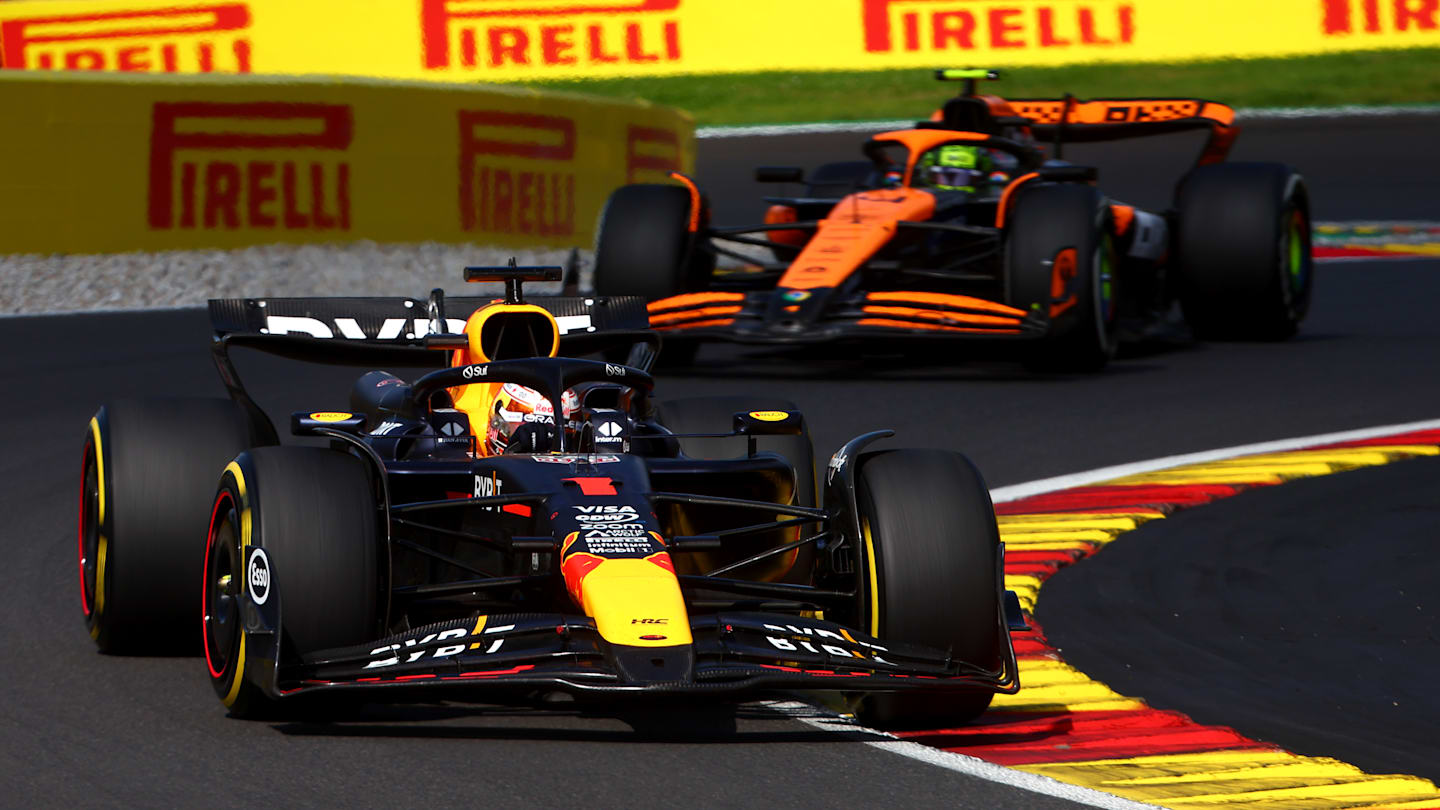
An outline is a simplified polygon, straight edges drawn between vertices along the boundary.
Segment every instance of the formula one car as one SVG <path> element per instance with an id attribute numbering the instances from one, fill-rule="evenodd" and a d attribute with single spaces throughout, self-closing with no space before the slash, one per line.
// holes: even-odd
<path id="1" fill-rule="evenodd" d="M 467 268 L 467 279 L 508 282 L 505 300 L 450 299 L 476 311 L 463 321 L 446 319 L 443 292 L 424 300 L 333 298 L 211 301 L 215 361 L 232 399 L 159 399 L 113 402 L 101 408 L 86 432 L 79 527 L 81 599 L 91 636 L 107 652 L 132 652 L 200 638 L 213 687 L 235 716 L 267 715 L 321 694 L 357 694 L 380 701 L 447 698 L 500 704 L 557 692 L 616 704 L 627 698 L 741 699 L 795 689 L 867 693 L 865 715 L 875 723 L 960 722 L 982 712 L 994 694 L 1019 688 L 1009 628 L 1024 621 L 1002 583 L 1002 547 L 985 483 L 965 456 L 935 449 L 864 451 L 890 431 L 869 432 L 848 442 L 828 461 L 818 508 L 812 449 L 803 417 L 787 402 L 738 396 L 654 402 L 649 367 L 660 344 L 638 298 L 521 300 L 522 280 L 558 277 L 558 268 Z M 347 408 L 294 412 L 289 432 L 328 446 L 280 445 L 276 429 L 244 387 L 229 354 L 235 346 L 323 362 L 443 366 L 408 382 L 380 370 L 359 377 Z M 619 350 L 628 364 L 566 356 Z"/>
<path id="2" fill-rule="evenodd" d="M 1229 106 L 1199 99 L 1024 99 L 1008 101 L 975 93 L 976 80 L 999 78 L 995 70 L 938 70 L 936 78 L 964 80 L 962 93 L 914 128 L 877 134 L 864 144 L 865 161 L 825 164 L 805 178 L 799 168 L 760 167 L 757 181 L 807 182 L 799 197 L 773 197 L 763 225 L 711 227 L 704 195 L 688 177 L 673 175 L 680 185 L 642 184 L 617 188 L 602 213 L 597 237 L 594 282 L 597 293 L 646 297 L 652 326 L 667 333 L 671 347 L 700 339 L 779 345 L 874 338 L 1029 339 L 1020 352 L 1030 365 L 1060 370 L 1097 370 L 1109 360 L 1120 338 L 1143 336 L 1172 312 L 1177 301 L 1196 336 L 1214 339 L 1279 339 L 1291 336 L 1306 313 L 1312 285 L 1309 201 L 1304 181 L 1292 168 L 1276 163 L 1223 163 L 1238 133 Z M 1098 170 L 1061 161 L 1064 143 L 1101 141 L 1203 128 L 1211 133 L 1197 164 L 1177 185 L 1173 209 L 1151 213 L 1108 198 L 1094 186 Z M 738 259 L 744 269 L 716 272 L 717 256 Z M 1038 142 L 1054 144 L 1049 159 Z"/>

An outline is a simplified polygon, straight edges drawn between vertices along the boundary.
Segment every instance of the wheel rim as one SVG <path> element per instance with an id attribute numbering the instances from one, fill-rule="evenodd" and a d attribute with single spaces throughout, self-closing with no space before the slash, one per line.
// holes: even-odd
<path id="1" fill-rule="evenodd" d="M 1115 315 L 1113 274 L 1108 245 L 1103 245 L 1098 249 L 1099 257 L 1098 268 L 1099 300 L 1101 307 L 1102 321 L 1108 324 L 1113 320 Z"/>
<path id="2" fill-rule="evenodd" d="M 1285 301 L 1287 308 L 1293 308 L 1295 302 L 1302 297 L 1309 281 L 1309 264 L 1306 260 L 1305 220 L 1303 212 L 1296 210 L 1291 213 L 1284 233 L 1281 254 L 1282 288 L 1285 293 Z"/>
<path id="3" fill-rule="evenodd" d="M 97 609 L 96 598 L 99 551 L 99 483 L 93 445 L 87 444 L 82 469 L 82 480 L 79 537 L 79 563 L 81 584 L 82 606 L 87 618 Z"/>
<path id="4" fill-rule="evenodd" d="M 1116 316 L 1116 309 L 1114 293 L 1114 280 L 1108 238 L 1097 246 L 1093 262 L 1094 272 L 1094 294 L 1097 318 L 1096 319 L 1099 342 L 1102 348 L 1108 349 L 1111 343 L 1111 332 Z"/>
<path id="5" fill-rule="evenodd" d="M 207 543 L 203 599 L 203 629 L 206 659 L 212 678 L 221 678 L 229 671 L 232 659 L 238 646 L 242 630 L 239 612 L 239 591 L 244 577 L 236 576 L 240 568 L 237 556 L 236 528 L 237 520 L 233 502 L 228 493 L 223 493 L 217 500 L 211 522 L 210 534 Z"/>

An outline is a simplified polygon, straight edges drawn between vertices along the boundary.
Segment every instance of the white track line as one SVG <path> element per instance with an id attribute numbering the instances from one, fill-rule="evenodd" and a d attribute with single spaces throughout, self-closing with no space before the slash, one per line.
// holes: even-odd
<path id="1" fill-rule="evenodd" d="M 1156 807 L 1092 789 L 1005 767 L 980 759 L 898 739 L 884 732 L 866 728 L 841 717 L 815 718 L 813 713 L 817 706 L 790 703 L 773 706 L 781 711 L 803 705 L 810 713 L 792 712 L 798 720 L 821 730 L 846 733 L 862 732 L 891 738 L 884 741 L 866 741 L 867 745 L 981 779 L 1094 807 L 1121 810 Z M 1185 465 L 1221 460 L 1238 456 L 1289 451 L 1330 444 L 1440 428 L 1440 418 L 1241 445 L 1207 451 L 1174 455 L 1054 477 L 998 488 L 991 491 L 992 499 L 999 503 L 1122 477 Z"/>
<path id="2" fill-rule="evenodd" d="M 914 125 L 915 119 L 884 120 L 760 125 L 699 127 L 696 131 L 696 137 L 701 139 L 839 133 L 850 132 L 859 133 L 908 128 Z M 1377 117 L 1411 115 L 1432 115 L 1440 113 L 1440 103 L 1439 104 L 1361 106 L 1273 108 L 1243 108 L 1236 110 L 1236 118 L 1243 121 L 1264 120 L 1294 120 L 1328 118 Z"/>
<path id="3" fill-rule="evenodd" d="M 1346 221 L 1325 221 L 1315 222 L 1314 226 L 1317 231 L 1328 226 L 1335 226 L 1353 228 L 1360 228 L 1371 227 L 1381 229 L 1399 227 L 1407 227 L 1415 229 L 1423 229 L 1440 227 L 1440 222 L 1427 220 L 1350 220 Z M 1385 234 L 1359 234 L 1361 238 L 1382 236 Z M 1331 237 L 1342 235 L 1326 233 L 1322 236 Z"/>
<path id="4" fill-rule="evenodd" d="M 855 132 L 853 133 L 875 132 L 912 127 L 915 122 L 912 118 L 878 121 L 822 122 L 792 124 L 722 126 L 697 127 L 696 137 L 701 139 L 743 137 L 755 137 Z"/>
<path id="5" fill-rule="evenodd" d="M 833 710 L 824 706 L 796 701 L 769 703 L 766 708 L 817 729 L 829 732 L 865 735 L 886 738 L 879 740 L 867 740 L 864 744 L 955 772 L 1034 793 L 1060 798 L 1083 805 L 1111 810 L 1148 810 L 1156 806 L 1118 797 L 1112 794 L 995 764 L 975 757 L 953 753 L 916 743 L 901 740 L 888 733 L 864 727 L 848 717 L 836 716 Z"/>
<path id="6" fill-rule="evenodd" d="M 1314 262 L 1324 264 L 1341 264 L 1363 262 L 1380 262 L 1389 263 L 1413 261 L 1440 261 L 1440 256 L 1420 254 L 1398 254 L 1394 255 L 1362 256 L 1337 256 L 1315 257 Z"/>
<path id="7" fill-rule="evenodd" d="M 1313 446 L 1366 439 L 1423 430 L 1440 429 L 1440 419 L 1434 419 L 1249 444 L 1192 453 L 1175 455 L 1047 478 L 998 488 L 991 491 L 992 501 L 999 503 L 1127 476 L 1157 471 L 1174 467 L 1220 460 L 1243 455 L 1289 451 Z"/>

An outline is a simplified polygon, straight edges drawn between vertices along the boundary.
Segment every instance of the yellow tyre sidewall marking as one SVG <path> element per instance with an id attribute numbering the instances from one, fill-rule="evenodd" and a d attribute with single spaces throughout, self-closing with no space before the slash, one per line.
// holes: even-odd
<path id="1" fill-rule="evenodd" d="M 101 433 L 97 417 L 92 417 L 90 422 L 97 476 L 98 507 L 97 512 L 97 558 L 96 562 L 94 619 L 90 631 L 92 639 L 98 638 L 99 632 L 98 617 L 103 613 L 105 597 L 105 577 L 108 540 L 103 530 L 106 514 L 106 484 Z"/>
<path id="2" fill-rule="evenodd" d="M 95 615 L 97 619 L 103 613 L 104 605 L 104 595 L 105 589 L 103 585 L 105 579 L 108 544 L 107 539 L 103 533 L 98 536 L 95 599 Z M 95 635 L 98 635 L 98 623 L 95 630 Z"/>
<path id="3" fill-rule="evenodd" d="M 248 564 L 246 551 L 251 544 L 252 532 L 252 517 L 244 475 L 238 463 L 231 461 L 226 468 L 226 472 L 233 478 L 240 496 L 240 527 L 241 531 L 239 560 L 242 589 L 248 587 L 248 577 L 244 573 Z M 246 636 L 242 625 L 235 661 L 230 689 L 221 702 L 228 708 L 232 706 L 237 699 L 244 680 L 244 669 L 246 653 Z"/>
<path id="4" fill-rule="evenodd" d="M 861 521 L 862 534 L 865 546 L 870 592 L 869 600 L 870 604 L 870 633 L 872 637 L 878 638 L 880 633 L 879 622 L 880 618 L 878 584 L 878 572 L 871 529 L 868 519 L 862 516 Z"/>
<path id="5" fill-rule="evenodd" d="M 90 425 L 95 451 L 95 457 L 97 469 L 98 488 L 98 511 L 97 520 L 100 526 L 104 525 L 106 514 L 105 479 L 104 470 L 103 447 L 100 428 L 97 417 L 92 417 Z"/>

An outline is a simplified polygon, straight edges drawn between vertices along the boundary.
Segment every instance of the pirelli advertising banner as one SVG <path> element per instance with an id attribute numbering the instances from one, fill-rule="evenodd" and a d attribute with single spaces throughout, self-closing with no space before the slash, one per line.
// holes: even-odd
<path id="1" fill-rule="evenodd" d="M 250 77 L 177 77 L 101 74 L 0 72 L 5 124 L 0 127 L 0 154 L 7 156 L 0 177 L 0 253 L 79 253 L 155 249 L 234 247 L 266 243 L 371 240 L 387 242 L 471 242 L 515 246 L 588 246 L 596 218 L 609 191 L 626 182 L 663 181 L 670 170 L 690 170 L 694 154 L 693 124 L 686 115 L 667 108 L 518 89 L 409 82 L 285 80 Z"/>
<path id="2" fill-rule="evenodd" d="M 1092 61 L 1176 61 L 1223 57 L 1252 57 L 1440 45 L 1440 2 L 1433 0 L 428 0 L 20 0 L 0 3 L 0 65 L 15 69 L 354 75 L 448 81 L 482 81 L 774 70 L 817 70 L 969 65 L 998 67 Z"/>

